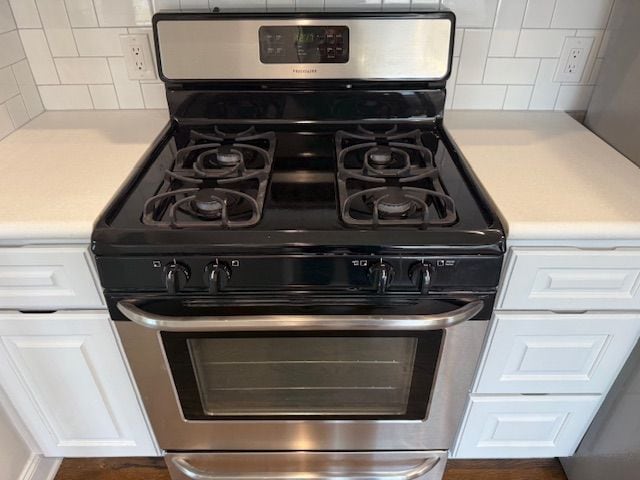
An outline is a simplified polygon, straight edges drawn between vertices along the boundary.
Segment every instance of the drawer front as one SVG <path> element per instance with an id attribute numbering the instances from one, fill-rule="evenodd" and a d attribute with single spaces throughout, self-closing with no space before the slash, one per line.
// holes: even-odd
<path id="1" fill-rule="evenodd" d="M 507 310 L 633 310 L 640 309 L 640 251 L 634 250 L 591 251 L 587 250 L 559 249 L 534 250 L 514 248 L 510 252 L 506 276 L 504 280 L 505 289 L 499 302 L 499 308 Z"/>
<path id="2" fill-rule="evenodd" d="M 268 471 L 268 478 L 296 479 L 320 479 L 324 478 L 341 479 L 364 479 L 391 478 L 395 480 L 409 479 L 426 480 L 441 480 L 446 466 L 447 451 L 371 452 L 241 452 L 183 453 L 170 453 L 164 456 L 173 480 L 201 479 L 220 480 L 267 478 L 264 473 Z"/>
<path id="3" fill-rule="evenodd" d="M 470 404 L 455 453 L 455 458 L 540 458 L 572 455 L 589 425 L 600 403 L 601 396 L 549 396 L 471 397 Z"/>
<path id="4" fill-rule="evenodd" d="M 0 309 L 43 310 L 50 310 L 64 308 L 100 308 L 104 305 L 90 266 L 91 259 L 88 247 L 48 247 L 44 248 L 26 247 L 24 248 L 0 248 Z"/>
<path id="5" fill-rule="evenodd" d="M 497 313 L 490 337 L 490 343 L 480 369 L 474 392 L 491 394 L 510 393 L 557 393 L 561 394 L 580 393 L 605 394 L 632 350 L 640 334 L 640 314 L 609 313 L 605 314 L 554 314 L 550 313 L 528 314 L 515 314 Z"/>

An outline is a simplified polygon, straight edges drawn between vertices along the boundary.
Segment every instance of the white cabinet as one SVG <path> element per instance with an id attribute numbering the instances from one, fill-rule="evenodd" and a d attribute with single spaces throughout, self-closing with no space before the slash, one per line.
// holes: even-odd
<path id="1" fill-rule="evenodd" d="M 600 402 L 600 397 L 587 395 L 557 396 L 497 396 L 485 397 L 472 395 L 470 405 L 457 450 L 456 458 L 519 458 L 567 456 L 573 453 L 595 413 Z"/>
<path id="2" fill-rule="evenodd" d="M 617 250 L 537 249 L 511 248 L 503 282 L 503 294 L 497 308 L 505 310 L 546 310 L 559 311 L 612 310 L 640 310 L 640 250 L 626 249 Z"/>
<path id="3" fill-rule="evenodd" d="M 42 247 L 0 248 L 0 309 L 39 310 L 54 310 L 62 308 L 104 308 L 99 288 L 93 275 L 89 250 L 87 246 L 75 247 Z"/>
<path id="4" fill-rule="evenodd" d="M 582 393 L 602 394 L 608 390 L 612 381 L 623 365 L 640 335 L 640 314 L 607 313 L 555 314 L 548 312 L 524 313 L 508 313 L 498 312 L 495 317 L 490 338 L 490 345 L 479 372 L 475 393 L 555 393 L 559 394 Z"/>
<path id="5" fill-rule="evenodd" d="M 640 249 L 587 250 L 575 248 L 518 248 L 510 248 L 506 258 L 501 290 L 464 419 L 452 455 L 457 458 L 523 458 L 567 456 L 573 454 L 589 424 L 640 335 Z"/>
<path id="6" fill-rule="evenodd" d="M 47 314 L 25 314 L 17 312 L 0 312 L 0 379 L 15 407 L 47 456 L 150 456 L 158 454 L 119 349 L 107 312 L 66 311 Z"/>

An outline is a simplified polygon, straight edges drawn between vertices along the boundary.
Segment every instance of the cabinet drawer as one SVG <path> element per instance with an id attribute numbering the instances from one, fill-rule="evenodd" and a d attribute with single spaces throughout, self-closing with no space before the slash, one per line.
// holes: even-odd
<path id="1" fill-rule="evenodd" d="M 640 334 L 640 314 L 609 313 L 567 314 L 540 313 L 536 314 L 515 314 L 497 313 L 491 333 L 486 355 L 482 362 L 475 392 L 492 394 L 509 393 L 586 393 L 599 394 L 606 393 L 634 346 Z"/>
<path id="2" fill-rule="evenodd" d="M 92 274 L 88 247 L 81 246 L 77 247 L 48 247 L 0 248 L 0 309 L 43 310 L 50 310 L 64 308 L 101 308 L 103 304 L 99 290 Z"/>
<path id="3" fill-rule="evenodd" d="M 499 308 L 507 310 L 640 310 L 640 250 L 622 250 L 598 251 L 563 249 L 552 249 L 536 250 L 513 248 L 510 253 L 505 281 L 506 288 L 499 303 Z"/>
<path id="4" fill-rule="evenodd" d="M 589 425 L 600 403 L 601 396 L 524 396 L 482 397 L 472 396 L 455 454 L 455 458 L 540 458 L 572 455 Z"/>

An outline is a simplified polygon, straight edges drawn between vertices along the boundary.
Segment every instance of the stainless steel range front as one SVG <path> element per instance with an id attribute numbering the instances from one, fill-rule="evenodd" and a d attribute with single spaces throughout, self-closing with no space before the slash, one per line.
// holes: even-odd
<path id="1" fill-rule="evenodd" d="M 93 249 L 107 302 L 154 430 L 174 480 L 249 479 L 441 479 L 463 411 L 493 305 L 504 253 L 504 231 L 442 125 L 446 82 L 450 67 L 455 16 L 447 11 L 418 14 L 310 15 L 158 14 L 153 18 L 159 69 L 166 84 L 171 121 L 131 179 L 98 222 L 93 237 Z"/>

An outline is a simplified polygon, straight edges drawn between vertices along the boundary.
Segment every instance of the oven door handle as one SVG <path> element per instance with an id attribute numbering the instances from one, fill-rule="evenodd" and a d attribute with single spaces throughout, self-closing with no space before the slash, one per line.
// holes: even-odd
<path id="1" fill-rule="evenodd" d="M 119 301 L 117 307 L 124 316 L 137 324 L 150 329 L 173 332 L 231 332 L 254 331 L 327 331 L 362 330 L 420 331 L 444 329 L 470 320 L 483 310 L 485 303 L 481 300 L 474 300 L 454 310 L 443 313 L 421 316 L 381 315 L 376 316 L 340 315 L 269 315 L 247 316 L 169 316 L 150 313 L 141 309 L 132 301 Z"/>
<path id="2" fill-rule="evenodd" d="M 333 478 L 345 480 L 370 480 L 373 478 L 391 480 L 409 480 L 418 478 L 424 476 L 434 468 L 440 462 L 440 457 L 428 457 L 421 463 L 415 467 L 405 471 L 392 472 L 348 473 L 294 472 L 253 475 L 217 475 L 205 472 L 192 466 L 185 458 L 177 456 L 172 458 L 173 465 L 183 474 L 190 479 L 195 480 L 314 480 L 329 479 Z"/>

